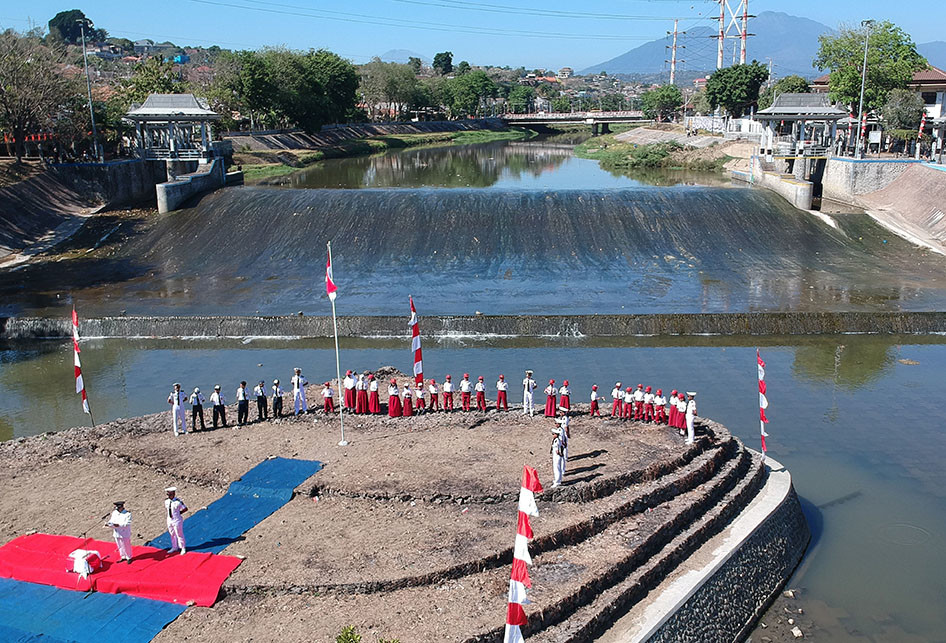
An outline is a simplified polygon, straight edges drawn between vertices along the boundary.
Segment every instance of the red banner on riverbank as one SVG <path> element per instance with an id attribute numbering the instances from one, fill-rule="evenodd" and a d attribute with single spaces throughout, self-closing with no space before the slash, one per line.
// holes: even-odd
<path id="1" fill-rule="evenodd" d="M 528 541 L 534 537 L 528 516 L 538 516 L 538 510 L 535 500 L 535 494 L 543 491 L 537 472 L 533 467 L 524 466 L 523 470 L 518 507 L 517 531 L 507 604 L 507 615 L 504 638 L 504 643 L 517 643 L 523 641 L 520 627 L 527 624 L 527 617 L 522 606 L 529 603 L 526 592 L 527 588 L 532 588 L 527 566 L 533 564 L 528 549 Z"/>
<path id="2" fill-rule="evenodd" d="M 78 319 L 76 310 L 73 307 L 72 315 L 74 354 L 74 369 L 76 393 L 81 395 L 83 411 L 90 415 L 90 421 L 92 416 L 83 379 L 79 354 L 80 353 L 78 327 Z"/>
<path id="3" fill-rule="evenodd" d="M 761 358 L 759 349 L 757 349 L 757 360 L 759 384 L 760 431 L 761 433 L 761 447 L 764 459 L 767 449 L 765 439 L 768 435 L 765 429 L 765 424 L 769 422 L 764 411 L 768 406 L 766 394 L 765 371 L 765 363 Z"/>
<path id="4" fill-rule="evenodd" d="M 409 296 L 411 315 L 409 324 L 412 332 L 412 350 L 414 354 L 414 360 L 413 369 L 414 379 L 416 384 L 422 386 L 424 381 L 423 376 L 422 356 L 421 343 L 419 335 L 419 328 L 417 315 L 412 296 Z"/>

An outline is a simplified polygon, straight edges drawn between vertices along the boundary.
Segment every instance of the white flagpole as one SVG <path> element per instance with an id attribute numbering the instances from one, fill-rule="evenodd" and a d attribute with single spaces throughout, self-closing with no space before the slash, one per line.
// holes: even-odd
<path id="1" fill-rule="evenodd" d="M 335 297 L 330 297 L 333 316 L 333 322 L 335 349 L 337 372 L 337 379 L 339 398 L 342 396 L 342 381 L 340 375 L 340 363 L 338 342 L 337 319 L 336 314 Z M 347 446 L 349 442 L 345 439 L 344 426 L 344 419 L 341 398 L 338 405 L 341 432 L 341 441 L 337 444 L 340 446 Z M 332 264 L 331 243 L 327 242 L 328 254 L 330 266 Z"/>

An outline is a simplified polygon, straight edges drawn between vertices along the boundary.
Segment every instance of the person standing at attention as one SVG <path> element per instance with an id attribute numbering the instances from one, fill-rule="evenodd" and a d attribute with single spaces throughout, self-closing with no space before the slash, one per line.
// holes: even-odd
<path id="1" fill-rule="evenodd" d="M 368 402 L 368 412 L 371 414 L 380 414 L 382 413 L 380 401 L 379 384 L 373 373 L 367 376 L 368 382 L 368 391 L 369 395 Z"/>
<path id="2" fill-rule="evenodd" d="M 655 417 L 655 421 L 658 425 L 667 423 L 666 409 L 667 400 L 662 394 L 662 389 L 657 389 L 654 399 Z"/>
<path id="3" fill-rule="evenodd" d="M 523 414 L 532 417 L 534 416 L 534 391 L 537 386 L 536 381 L 532 378 L 533 374 L 533 370 L 526 370 L 524 379 L 523 380 Z"/>
<path id="4" fill-rule="evenodd" d="M 124 508 L 124 501 L 114 501 L 115 508 L 104 526 L 112 529 L 114 539 L 116 543 L 121 560 L 130 564 L 132 561 L 131 528 L 132 514 Z"/>
<path id="5" fill-rule="evenodd" d="M 172 486 L 165 489 L 167 496 L 165 503 L 165 509 L 167 528 L 171 541 L 171 546 L 169 553 L 180 551 L 181 555 L 186 554 L 186 544 L 183 529 L 183 519 L 182 515 L 188 511 L 187 507 L 182 500 L 176 497 L 177 488 Z"/>
<path id="6" fill-rule="evenodd" d="M 570 391 L 569 384 L 568 380 L 564 380 L 563 385 L 559 390 L 560 399 L 559 406 L 565 408 L 566 410 L 570 410 Z"/>
<path id="7" fill-rule="evenodd" d="M 402 390 L 402 402 L 401 406 L 402 416 L 406 417 L 413 416 L 413 403 L 410 380 L 408 380 L 405 384 Z"/>
<path id="8" fill-rule="evenodd" d="M 440 407 L 440 402 L 439 397 L 440 393 L 440 389 L 435 379 L 430 379 L 429 382 L 428 388 L 430 400 L 430 404 L 429 408 L 431 412 L 438 411 Z"/>
<path id="9" fill-rule="evenodd" d="M 344 394 L 343 403 L 343 408 L 349 413 L 354 413 L 356 405 L 355 380 L 352 375 L 353 371 L 351 370 L 347 370 L 346 375 L 343 381 Z"/>
<path id="10" fill-rule="evenodd" d="M 200 420 L 200 430 L 205 430 L 205 423 L 203 411 L 203 403 L 205 399 L 201 393 L 199 388 L 195 387 L 194 391 L 190 397 L 190 403 L 192 406 L 192 430 L 197 431 L 197 421 Z"/>
<path id="11" fill-rule="evenodd" d="M 612 401 L 611 417 L 623 418 L 623 392 L 621 388 L 621 382 L 616 382 L 615 386 L 611 393 Z"/>
<path id="12" fill-rule="evenodd" d="M 323 400 L 323 412 L 326 414 L 334 413 L 335 409 L 334 404 L 334 395 L 335 393 L 330 381 L 325 382 L 321 393 Z"/>
<path id="13" fill-rule="evenodd" d="M 226 427 L 227 425 L 225 409 L 226 402 L 223 394 L 222 394 L 220 385 L 215 385 L 214 390 L 211 396 L 213 427 L 216 429 L 218 426 L 218 419 L 222 422 L 222 426 Z"/>
<path id="14" fill-rule="evenodd" d="M 598 388 L 596 384 L 593 384 L 590 396 L 590 417 L 600 417 L 598 398 L 597 388 Z"/>
<path id="15" fill-rule="evenodd" d="M 356 400 L 355 403 L 355 414 L 368 414 L 368 403 L 367 384 L 364 378 L 364 374 L 359 373 L 355 385 Z"/>
<path id="16" fill-rule="evenodd" d="M 694 428 L 694 422 L 697 415 L 697 408 L 695 399 L 696 395 L 696 392 L 687 392 L 688 399 L 686 403 L 685 412 L 686 429 L 687 431 L 686 444 L 693 444 L 695 439 Z"/>
<path id="17" fill-rule="evenodd" d="M 172 426 L 174 435 L 186 434 L 186 416 L 184 406 L 186 402 L 186 395 L 182 392 L 180 383 L 174 383 L 172 391 L 169 395 L 167 401 L 172 407 Z"/>
<path id="18" fill-rule="evenodd" d="M 291 381 L 294 403 L 294 415 L 298 416 L 300 412 L 307 413 L 308 409 L 305 390 L 305 387 L 308 383 L 307 379 L 302 375 L 301 368 L 295 367 Z"/>
<path id="19" fill-rule="evenodd" d="M 544 413 L 546 417 L 555 417 L 555 411 L 557 407 L 557 394 L 558 390 L 555 386 L 555 380 L 549 380 L 549 385 L 543 390 L 547 397 Z"/>
<path id="20" fill-rule="evenodd" d="M 554 437 L 552 441 L 550 451 L 552 459 L 553 479 L 553 488 L 561 486 L 565 470 L 565 462 L 563 430 L 556 426 L 551 430 Z"/>
<path id="21" fill-rule="evenodd" d="M 423 380 L 415 383 L 414 387 L 415 409 L 418 414 L 422 414 L 426 411 L 425 388 Z"/>
<path id="22" fill-rule="evenodd" d="M 245 381 L 241 381 L 236 393 L 236 397 L 238 405 L 238 426 L 245 425 L 248 421 L 248 396 L 246 388 L 247 383 Z"/>
<path id="23" fill-rule="evenodd" d="M 472 382 L 470 382 L 468 373 L 464 373 L 463 378 L 459 384 L 461 396 L 461 406 L 463 411 L 468 412 L 471 408 L 471 402 Z"/>
<path id="24" fill-rule="evenodd" d="M 453 412 L 453 400 L 454 386 L 451 380 L 451 375 L 447 374 L 445 377 L 445 381 L 443 385 L 443 403 L 444 411 L 449 412 Z"/>
<path id="25" fill-rule="evenodd" d="M 636 421 L 640 421 L 643 416 L 643 411 L 644 393 L 642 384 L 638 384 L 636 389 L 633 394 L 633 403 L 634 415 L 633 419 Z"/>
<path id="26" fill-rule="evenodd" d="M 485 385 L 483 376 L 479 376 L 475 386 L 477 411 L 485 412 L 486 410 Z"/>
<path id="27" fill-rule="evenodd" d="M 388 389 L 389 398 L 388 399 L 388 413 L 390 418 L 398 417 L 402 415 L 400 396 L 399 388 L 395 379 L 391 379 Z"/>
<path id="28" fill-rule="evenodd" d="M 281 387 L 278 379 L 274 379 L 272 389 L 272 410 L 275 418 L 281 418 L 283 407 L 283 398 L 284 392 Z"/>
<path id="29" fill-rule="evenodd" d="M 654 396 L 652 392 L 652 387 L 648 385 L 645 389 L 643 404 L 643 418 L 645 422 L 652 423 L 654 420 Z"/>
<path id="30" fill-rule="evenodd" d="M 265 388 L 265 381 L 260 380 L 258 384 L 254 389 L 254 394 L 256 397 L 258 416 L 258 421 L 260 421 L 268 419 L 268 411 L 267 396 Z"/>
<path id="31" fill-rule="evenodd" d="M 623 422 L 633 418 L 633 406 L 634 400 L 632 387 L 627 387 L 624 393 L 623 416 Z"/>
<path id="32" fill-rule="evenodd" d="M 501 409 L 504 411 L 508 411 L 507 393 L 508 388 L 508 384 L 504 379 L 504 375 L 500 374 L 496 384 L 497 394 L 496 407 L 497 411 Z"/>

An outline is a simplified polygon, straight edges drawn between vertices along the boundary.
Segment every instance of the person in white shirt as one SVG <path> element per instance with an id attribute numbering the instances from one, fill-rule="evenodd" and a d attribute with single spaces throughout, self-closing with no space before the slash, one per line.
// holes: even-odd
<path id="1" fill-rule="evenodd" d="M 568 380 L 564 380 L 562 387 L 559 388 L 559 406 L 563 407 L 567 410 L 570 410 L 570 391 L 569 384 Z"/>
<path id="2" fill-rule="evenodd" d="M 440 392 L 440 388 L 435 379 L 430 379 L 429 382 L 428 390 L 430 398 L 430 403 L 429 408 L 431 412 L 440 410 L 440 403 L 439 398 Z"/>
<path id="3" fill-rule="evenodd" d="M 612 400 L 613 400 L 612 404 L 611 417 L 623 418 L 623 392 L 621 388 L 621 382 L 616 382 L 615 386 L 611 393 Z"/>
<path id="4" fill-rule="evenodd" d="M 695 392 L 687 392 L 688 401 L 686 402 L 685 413 L 687 432 L 686 444 L 693 444 L 695 439 L 694 430 L 694 421 L 697 414 L 697 410 L 695 398 L 696 394 Z"/>
<path id="5" fill-rule="evenodd" d="M 684 394 L 678 394 L 677 407 L 677 418 L 680 435 L 685 435 L 687 403 Z"/>
<path id="6" fill-rule="evenodd" d="M 368 401 L 367 384 L 364 378 L 364 374 L 359 373 L 355 385 L 355 414 L 368 414 Z"/>
<path id="7" fill-rule="evenodd" d="M 354 413 L 356 404 L 355 385 L 355 380 L 352 376 L 352 370 L 347 370 L 346 375 L 343 381 L 344 394 L 343 403 L 343 408 L 350 413 Z"/>
<path id="8" fill-rule="evenodd" d="M 470 382 L 468 373 L 465 373 L 459 385 L 461 396 L 461 406 L 463 411 L 471 411 L 471 400 L 472 382 Z"/>
<path id="9" fill-rule="evenodd" d="M 276 418 L 281 418 L 283 407 L 283 399 L 284 391 L 281 387 L 278 379 L 274 379 L 272 389 L 272 406 L 273 416 Z"/>
<path id="10" fill-rule="evenodd" d="M 486 412 L 485 384 L 483 376 L 479 376 L 476 385 L 475 383 L 476 401 L 477 410 L 479 411 Z"/>
<path id="11" fill-rule="evenodd" d="M 414 390 L 415 408 L 418 413 L 422 413 L 426 411 L 425 390 L 423 380 L 415 383 Z"/>
<path id="12" fill-rule="evenodd" d="M 325 382 L 321 393 L 323 400 L 323 412 L 327 415 L 335 412 L 334 404 L 334 390 L 332 387 L 330 382 Z"/>
<path id="13" fill-rule="evenodd" d="M 645 422 L 654 422 L 654 396 L 652 392 L 652 387 L 648 385 L 645 389 L 643 403 L 643 418 Z"/>
<path id="14" fill-rule="evenodd" d="M 247 424 L 248 420 L 248 393 L 246 388 L 247 384 L 245 381 L 241 381 L 236 393 L 236 397 L 238 406 L 238 427 Z"/>
<path id="15" fill-rule="evenodd" d="M 213 427 L 216 429 L 218 426 L 218 419 L 222 422 L 222 426 L 226 427 L 227 425 L 225 410 L 226 401 L 223 394 L 222 394 L 220 385 L 215 385 L 214 390 L 211 396 Z"/>
<path id="16" fill-rule="evenodd" d="M 564 433 L 560 427 L 552 428 L 553 438 L 550 450 L 552 459 L 553 479 L 553 488 L 561 486 L 565 472 L 566 460 L 564 452 L 564 446 L 565 442 Z"/>
<path id="17" fill-rule="evenodd" d="M 644 393 L 642 384 L 638 384 L 636 389 L 633 394 L 633 398 L 634 420 L 639 421 L 643 418 L 643 407 Z"/>
<path id="18" fill-rule="evenodd" d="M 598 400 L 599 398 L 597 390 L 598 386 L 594 383 L 590 396 L 590 417 L 600 417 L 599 406 Z"/>
<path id="19" fill-rule="evenodd" d="M 369 374 L 367 378 L 368 380 L 368 392 L 369 396 L 368 401 L 368 412 L 372 414 L 380 414 L 382 413 L 380 401 L 379 383 L 373 374 Z"/>
<path id="20" fill-rule="evenodd" d="M 662 389 L 657 389 L 654 399 L 655 417 L 655 422 L 658 424 L 667 424 L 666 408 L 667 400 L 662 394 Z"/>
<path id="21" fill-rule="evenodd" d="M 257 386 L 255 387 L 253 392 L 256 397 L 258 416 L 258 421 L 260 421 L 268 419 L 268 412 L 267 395 L 265 387 L 265 381 L 260 380 Z"/>
<path id="22" fill-rule="evenodd" d="M 567 464 L 568 454 L 568 446 L 570 438 L 570 418 L 568 415 L 568 410 L 563 407 L 559 407 L 558 412 L 558 417 L 554 420 L 559 426 L 561 428 L 563 441 L 563 456 Z"/>
<path id="23" fill-rule="evenodd" d="M 451 380 L 451 375 L 445 375 L 445 380 L 443 384 L 443 403 L 444 411 L 449 412 L 453 412 L 453 398 L 454 386 Z"/>
<path id="24" fill-rule="evenodd" d="M 413 403 L 410 380 L 408 380 L 405 384 L 402 390 L 402 397 L 401 412 L 402 416 L 413 416 Z"/>
<path id="25" fill-rule="evenodd" d="M 174 435 L 186 434 L 186 416 L 184 406 L 187 400 L 187 396 L 182 392 L 180 383 L 174 383 L 172 392 L 168 396 L 168 403 L 172 405 L 172 427 Z"/>
<path id="26" fill-rule="evenodd" d="M 543 390 L 547 397 L 545 406 L 544 415 L 547 417 L 555 417 L 557 406 L 557 397 L 558 389 L 555 385 L 555 380 L 551 379 L 548 386 Z"/>
<path id="27" fill-rule="evenodd" d="M 526 370 L 524 379 L 523 380 L 523 415 L 527 414 L 533 417 L 534 415 L 534 391 L 537 386 L 536 381 L 532 378 L 533 372 L 532 370 Z"/>
<path id="28" fill-rule="evenodd" d="M 677 417 L 677 411 L 678 393 L 676 389 L 672 390 L 668 400 L 668 427 L 678 428 Z"/>
<path id="29" fill-rule="evenodd" d="M 205 431 L 205 422 L 203 412 L 203 403 L 205 399 L 201 393 L 199 388 L 195 387 L 189 401 L 192 406 L 192 430 L 197 431 L 197 424 L 198 418 L 200 423 L 200 429 Z"/>
<path id="30" fill-rule="evenodd" d="M 504 380 L 504 375 L 500 374 L 496 386 L 497 392 L 496 409 L 499 410 L 508 411 L 507 393 L 508 387 L 508 383 Z"/>
<path id="31" fill-rule="evenodd" d="M 391 379 L 388 389 L 389 398 L 388 399 L 388 413 L 390 418 L 399 417 L 402 415 L 402 411 L 400 397 L 400 391 L 395 379 Z"/>
<path id="32" fill-rule="evenodd" d="M 307 414 L 308 410 L 305 387 L 308 383 L 307 379 L 301 374 L 301 368 L 295 367 L 291 381 L 294 404 L 294 415 L 299 415 L 300 411 Z"/>
<path id="33" fill-rule="evenodd" d="M 632 387 L 627 387 L 624 393 L 623 415 L 622 420 L 626 421 L 633 418 L 633 404 L 634 400 Z"/>
<path id="34" fill-rule="evenodd" d="M 130 564 L 132 561 L 131 528 L 132 514 L 124 508 L 124 501 L 114 501 L 115 508 L 104 526 L 112 529 L 113 536 L 116 543 L 121 560 Z"/>
<path id="35" fill-rule="evenodd" d="M 182 555 L 186 554 L 186 544 L 183 529 L 183 519 L 182 515 L 188 511 L 187 507 L 182 500 L 176 497 L 176 487 L 166 487 L 165 513 L 167 526 L 171 541 L 171 547 L 168 553 L 173 553 L 179 550 Z"/>

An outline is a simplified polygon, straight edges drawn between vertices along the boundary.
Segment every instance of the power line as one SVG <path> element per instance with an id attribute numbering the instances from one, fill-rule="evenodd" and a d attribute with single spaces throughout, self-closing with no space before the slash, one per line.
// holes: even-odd
<path id="1" fill-rule="evenodd" d="M 456 0 L 429 1 L 425 0 L 390 0 L 390 1 L 416 5 L 438 7 L 442 8 L 505 14 L 526 15 L 556 18 L 612 20 L 664 21 L 673 19 L 672 17 L 618 14 L 605 14 L 544 9 L 530 9 L 505 5 L 463 2 Z"/>

